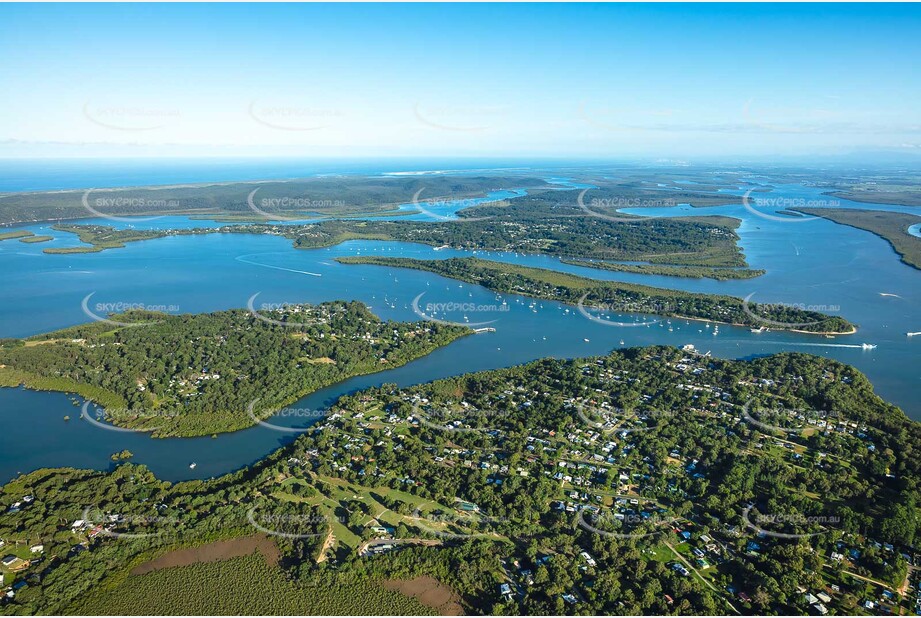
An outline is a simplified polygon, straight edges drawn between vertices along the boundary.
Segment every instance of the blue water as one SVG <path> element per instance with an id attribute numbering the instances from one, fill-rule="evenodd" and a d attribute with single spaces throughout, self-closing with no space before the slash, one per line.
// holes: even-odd
<path id="1" fill-rule="evenodd" d="M 920 419 L 918 363 L 921 337 L 907 338 L 905 332 L 921 330 L 921 273 L 901 263 L 885 241 L 869 233 L 821 219 L 793 222 L 782 216 L 767 219 L 738 206 L 703 209 L 639 209 L 642 215 L 721 214 L 741 218 L 741 244 L 752 268 L 767 268 L 768 274 L 753 280 L 720 282 L 606 272 L 565 265 L 553 257 L 444 249 L 408 243 L 354 241 L 321 250 L 294 250 L 286 238 L 233 234 L 168 237 L 94 254 L 44 255 L 44 247 L 74 245 L 74 236 L 37 224 L 26 228 L 55 236 L 53 242 L 31 245 L 13 241 L 0 242 L 0 266 L 5 278 L 0 294 L 0 337 L 21 337 L 88 321 L 80 302 L 92 292 L 90 304 L 123 302 L 170 307 L 183 314 L 244 306 L 258 292 L 258 302 L 319 302 L 336 299 L 359 299 L 384 319 L 415 320 L 411 301 L 423 293 L 421 303 L 464 302 L 480 309 L 437 316 L 458 321 L 493 321 L 497 332 L 467 337 L 405 366 L 370 376 L 359 377 L 306 397 L 296 407 L 323 409 L 342 393 L 386 382 L 408 385 L 470 371 L 510 366 L 546 356 L 567 357 L 602 354 L 621 346 L 691 343 L 718 356 L 736 358 L 793 350 L 824 355 L 855 365 L 870 377 L 878 393 Z M 586 319 L 573 308 L 551 302 L 504 295 L 423 272 L 370 266 L 344 266 L 333 261 L 338 256 L 371 254 L 436 259 L 472 255 L 606 279 L 741 296 L 754 293 L 753 301 L 820 305 L 859 324 L 859 334 L 832 339 L 792 333 L 752 333 L 747 329 L 720 325 L 718 335 L 703 323 L 673 319 L 645 327 L 609 327 Z M 212 438 L 155 440 L 141 434 L 108 431 L 78 418 L 79 410 L 62 394 L 0 389 L 1 481 L 39 467 L 66 465 L 104 469 L 110 466 L 109 454 L 126 448 L 164 479 L 206 478 L 250 464 L 293 437 L 261 426 Z M 776 186 L 773 195 L 810 199 L 822 197 L 815 188 Z M 145 224 L 160 227 L 200 226 L 206 223 L 172 216 Z M 438 214 L 451 217 L 458 205 L 444 204 Z M 879 345 L 875 350 L 859 349 L 862 341 Z M 867 208 L 872 206 L 843 202 L 836 206 Z M 641 316 L 626 316 L 618 321 L 643 320 Z"/>
<path id="2" fill-rule="evenodd" d="M 414 175 L 422 173 L 494 173 L 501 171 L 513 174 L 528 172 L 536 166 L 546 166 L 547 162 L 500 161 L 493 159 L 415 159 L 395 157 L 358 160 L 267 158 L 244 159 L 234 158 L 190 159 L 28 159 L 24 160 L 0 159 L 0 191 L 11 192 L 182 184 L 191 183 L 294 179 L 331 175 L 377 175 L 381 174 Z"/>

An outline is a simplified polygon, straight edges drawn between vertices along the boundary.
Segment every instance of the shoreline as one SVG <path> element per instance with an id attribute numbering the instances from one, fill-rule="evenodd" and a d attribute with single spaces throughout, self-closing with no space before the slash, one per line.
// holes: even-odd
<path id="1" fill-rule="evenodd" d="M 29 372 L 7 365 L 0 365 L 0 388 L 21 388 L 37 392 L 55 392 L 82 398 L 87 403 L 91 402 L 105 410 L 106 407 L 116 408 L 125 406 L 125 400 L 118 394 L 94 385 L 77 382 L 69 379 L 48 377 Z M 466 332 L 462 333 L 444 345 L 437 346 L 415 357 L 399 363 L 389 364 L 384 368 L 376 370 L 358 372 L 331 383 L 321 385 L 310 391 L 298 394 L 289 400 L 278 404 L 278 408 L 265 416 L 253 414 L 257 420 L 247 425 L 221 431 L 212 431 L 196 434 L 155 434 L 157 428 L 147 429 L 139 429 L 123 423 L 118 423 L 107 418 L 96 422 L 111 426 L 114 430 L 130 430 L 137 433 L 146 434 L 152 439 L 191 438 L 216 437 L 223 434 L 231 434 L 258 426 L 264 421 L 271 418 L 286 407 L 321 390 L 326 389 L 356 378 L 375 374 L 402 367 L 410 363 L 428 356 L 438 350 L 444 348 L 465 337 L 475 334 L 473 330 L 468 328 Z M 60 384 L 61 388 L 56 388 L 57 384 L 51 384 L 55 380 L 66 380 L 67 384 Z M 82 412 L 76 416 L 82 418 Z M 306 433 L 309 427 L 303 429 Z"/>
<path id="2" fill-rule="evenodd" d="M 823 331 L 812 331 L 784 328 L 767 328 L 766 332 L 770 331 L 779 332 L 791 332 L 810 335 L 833 335 L 852 335 L 859 331 L 855 324 L 849 332 Z M 659 314 L 644 314 L 647 315 L 657 315 L 660 317 L 671 317 L 679 319 L 690 320 L 701 322 L 707 322 L 742 328 L 747 328 L 752 329 L 751 325 L 739 323 L 734 323 L 717 320 L 677 315 L 664 316 Z"/>

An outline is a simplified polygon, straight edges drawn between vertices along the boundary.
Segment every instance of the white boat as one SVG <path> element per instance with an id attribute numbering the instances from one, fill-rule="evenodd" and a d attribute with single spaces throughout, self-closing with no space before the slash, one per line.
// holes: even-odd
<path id="1" fill-rule="evenodd" d="M 877 348 L 877 344 L 862 343 L 861 347 L 865 350 L 871 350 Z"/>
<path id="2" fill-rule="evenodd" d="M 190 469 L 195 469 L 197 465 L 197 463 L 195 462 L 191 462 L 189 466 Z"/>
<path id="3" fill-rule="evenodd" d="M 917 331 L 919 332 L 908 332 L 905 334 L 909 337 L 918 336 L 916 335 L 921 335 L 921 331 Z"/>
<path id="4" fill-rule="evenodd" d="M 590 340 L 588 338 L 584 338 L 584 342 L 589 342 Z"/>

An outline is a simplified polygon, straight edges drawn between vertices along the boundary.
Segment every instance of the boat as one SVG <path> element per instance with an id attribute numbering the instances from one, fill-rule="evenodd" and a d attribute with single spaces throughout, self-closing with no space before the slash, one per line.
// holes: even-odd
<path id="1" fill-rule="evenodd" d="M 917 331 L 919 332 L 908 332 L 905 334 L 909 337 L 918 336 L 916 335 L 921 335 L 921 331 Z"/>
<path id="2" fill-rule="evenodd" d="M 582 339 L 585 341 L 583 342 L 587 342 L 591 341 L 587 338 Z"/>
<path id="3" fill-rule="evenodd" d="M 191 462 L 189 466 L 190 469 L 195 469 L 197 465 L 197 463 L 195 462 Z"/>
<path id="4" fill-rule="evenodd" d="M 861 343 L 861 348 L 865 350 L 871 350 L 877 348 L 877 344 Z"/>
<path id="5" fill-rule="evenodd" d="M 752 328 L 750 329 L 752 333 L 762 333 L 768 330 L 765 326 L 762 326 L 758 328 Z"/>

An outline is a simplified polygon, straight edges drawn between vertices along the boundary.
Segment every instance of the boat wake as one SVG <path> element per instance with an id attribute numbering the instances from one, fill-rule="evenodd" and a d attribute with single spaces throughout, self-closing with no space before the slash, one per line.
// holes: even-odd
<path id="1" fill-rule="evenodd" d="M 251 261 L 245 258 L 252 257 L 259 254 L 255 254 L 251 255 L 237 256 L 234 260 L 244 263 L 265 268 L 278 270 L 318 277 L 323 276 L 321 274 L 308 271 L 300 270 L 277 266 L 269 265 Z"/>
<path id="2" fill-rule="evenodd" d="M 801 343 L 791 342 L 771 341 L 767 341 L 763 343 L 785 346 L 808 347 L 843 348 L 858 349 L 870 350 L 878 347 L 874 344 L 862 343 L 864 344 L 838 344 L 816 343 Z"/>

